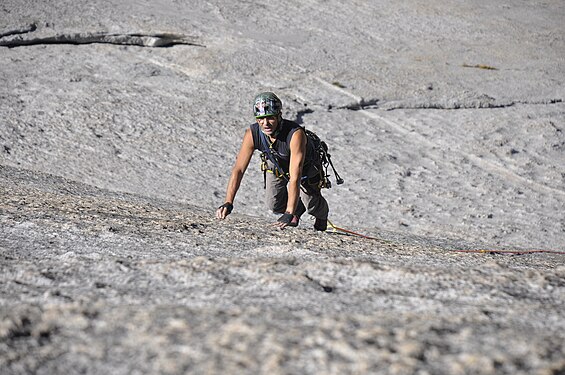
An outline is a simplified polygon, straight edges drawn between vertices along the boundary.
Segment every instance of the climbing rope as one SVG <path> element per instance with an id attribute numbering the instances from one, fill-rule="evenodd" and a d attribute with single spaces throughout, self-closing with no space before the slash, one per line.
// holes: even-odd
<path id="1" fill-rule="evenodd" d="M 544 253 L 560 255 L 565 255 L 565 251 L 541 250 L 499 250 L 477 249 L 473 250 L 453 249 L 449 249 L 450 252 L 467 253 L 492 254 L 522 255 L 527 254 Z M 378 240 L 391 243 L 391 241 L 383 240 L 384 239 L 369 236 L 336 226 L 329 219 L 327 224 L 332 228 L 334 232 L 339 232 L 359 237 L 366 239 L 374 240 Z"/>
<path id="2" fill-rule="evenodd" d="M 453 250 L 448 250 L 452 252 L 467 253 L 471 253 L 494 254 L 505 254 L 518 255 L 538 253 L 547 253 L 552 254 L 565 255 L 565 251 L 541 250 L 501 250 L 489 249 L 491 250 L 486 249 L 466 250 L 460 250 L 457 249 Z"/>
<path id="3" fill-rule="evenodd" d="M 373 240 L 382 240 L 378 238 L 365 235 L 346 229 L 335 226 L 330 220 L 327 220 L 329 225 L 334 231 L 335 232 L 340 232 L 345 233 L 363 238 Z"/>

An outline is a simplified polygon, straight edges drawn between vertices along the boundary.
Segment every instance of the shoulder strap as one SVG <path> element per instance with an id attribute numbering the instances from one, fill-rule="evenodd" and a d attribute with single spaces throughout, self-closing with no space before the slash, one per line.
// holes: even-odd
<path id="1" fill-rule="evenodd" d="M 272 162 L 274 166 L 277 170 L 280 175 L 284 176 L 284 178 L 288 180 L 288 176 L 286 174 L 280 166 L 276 158 L 273 154 L 271 149 L 272 143 L 269 142 L 265 134 L 260 130 L 259 131 L 259 132 L 262 148 L 263 153 L 266 154 L 267 158 Z"/>

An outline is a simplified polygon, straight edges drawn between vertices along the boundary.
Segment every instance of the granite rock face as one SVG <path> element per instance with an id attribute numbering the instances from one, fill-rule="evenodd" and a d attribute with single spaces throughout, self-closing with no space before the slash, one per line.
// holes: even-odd
<path id="1" fill-rule="evenodd" d="M 234 214 L 225 222 L 216 222 L 207 211 L 195 207 L 102 190 L 50 175 L 2 166 L 0 173 L 1 222 L 0 257 L 0 365 L 6 374 L 97 373 L 313 373 L 429 373 L 556 374 L 564 370 L 565 314 L 562 308 L 565 297 L 565 268 L 562 254 L 503 255 L 499 253 L 481 254 L 453 252 L 471 244 L 451 242 L 435 243 L 432 239 L 391 237 L 379 232 L 375 241 L 332 233 L 316 233 L 309 227 L 280 231 L 256 218 Z"/>
<path id="2" fill-rule="evenodd" d="M 564 328 L 565 282 L 564 256 L 565 152 L 564 3 L 473 0 L 448 4 L 442 1 L 372 2 L 313 1 L 257 2 L 201 1 L 3 0 L 0 6 L 0 371 L 9 374 L 255 373 L 276 374 L 470 374 L 562 374 L 565 370 Z M 339 226 L 378 238 L 371 240 L 335 233 L 316 233 L 305 216 L 297 229 L 278 231 L 268 225 L 277 218 L 264 210 L 261 172 L 253 159 L 237 197 L 233 214 L 223 223 L 212 218 L 216 207 L 223 203 L 227 179 L 245 130 L 253 120 L 250 103 L 256 92 L 274 90 L 284 101 L 284 116 L 313 130 L 329 144 L 332 157 L 346 184 L 323 191 L 331 206 L 330 220 Z M 507 254 L 499 250 L 548 250 L 554 253 Z M 485 253 L 456 252 L 484 249 Z"/>
<path id="3" fill-rule="evenodd" d="M 382 1 L 356 5 L 337 1 L 288 1 L 283 4 L 248 3 L 220 1 L 121 1 L 39 1 L 5 0 L 0 13 L 0 46 L 18 42 L 21 47 L 0 47 L 0 155 L 2 164 L 50 173 L 103 188 L 207 207 L 222 205 L 226 182 L 245 128 L 253 121 L 250 102 L 256 93 L 266 90 L 275 91 L 284 101 L 284 115 L 318 133 L 328 144 L 337 167 L 347 183 L 327 192 L 333 221 L 345 227 L 375 228 L 415 235 L 485 241 L 488 246 L 559 250 L 565 242 L 565 228 L 563 224 L 565 145 L 565 102 L 563 4 L 472 1 L 448 6 L 440 1 L 398 3 Z M 236 202 L 238 212 L 271 220 L 263 208 L 260 172 L 254 159 Z"/>

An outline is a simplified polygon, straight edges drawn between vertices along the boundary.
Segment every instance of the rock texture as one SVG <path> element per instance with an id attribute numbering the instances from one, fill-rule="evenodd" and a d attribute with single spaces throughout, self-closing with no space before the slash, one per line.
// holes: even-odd
<path id="1" fill-rule="evenodd" d="M 557 374 L 565 368 L 565 315 L 562 308 L 565 297 L 565 268 L 562 255 L 536 254 L 518 256 L 456 253 L 451 246 L 413 238 L 368 240 L 331 233 L 317 234 L 308 229 L 278 231 L 255 218 L 235 214 L 228 222 L 216 222 L 206 210 L 127 194 L 117 194 L 47 175 L 2 166 L 0 170 L 1 225 L 0 328 L 0 365 L 5 373 L 243 373 L 428 373 Z"/>
<path id="2" fill-rule="evenodd" d="M 53 1 L 3 0 L 0 8 L 0 372 L 9 374 L 108 373 L 431 374 L 560 374 L 564 372 L 564 299 L 565 189 L 565 48 L 564 3 L 468 0 L 463 2 L 292 0 L 283 2 L 59 0 Z M 330 219 L 337 225 L 376 237 L 377 241 L 332 233 L 315 233 L 306 217 L 296 229 L 279 232 L 267 225 L 275 218 L 263 209 L 262 175 L 253 159 L 228 221 L 215 222 L 212 212 L 222 203 L 228 176 L 245 128 L 253 121 L 249 102 L 258 91 L 277 91 L 284 103 L 285 117 L 302 123 L 326 140 L 344 184 L 324 192 L 331 207 Z M 555 253 L 503 254 L 499 250 L 547 250 Z M 492 251 L 484 253 L 458 253 L 459 249 Z"/>
<path id="3" fill-rule="evenodd" d="M 565 115 L 563 66 L 565 46 L 562 3 L 519 4 L 476 1 L 467 4 L 374 2 L 354 5 L 335 1 L 293 1 L 277 4 L 199 1 L 188 4 L 165 0 L 157 2 L 73 1 L 42 2 L 5 0 L 0 21 L 0 43 L 16 40 L 34 45 L 0 49 L 0 118 L 0 150 L 3 164 L 43 171 L 100 187 L 209 207 L 222 204 L 226 181 L 244 130 L 252 120 L 249 102 L 258 91 L 274 90 L 283 98 L 286 117 L 299 121 L 328 141 L 337 166 L 347 183 L 341 188 L 328 191 L 334 222 L 347 227 L 380 229 L 419 235 L 485 241 L 491 246 L 560 250 L 565 240 L 562 211 L 565 204 L 564 180 Z M 266 218 L 261 198 L 261 177 L 254 161 L 235 206 L 238 212 Z M 145 48 L 142 35 L 181 37 L 195 45 L 177 45 L 167 48 Z M 102 44 L 36 44 L 59 37 L 75 43 L 111 35 L 141 46 Z"/>

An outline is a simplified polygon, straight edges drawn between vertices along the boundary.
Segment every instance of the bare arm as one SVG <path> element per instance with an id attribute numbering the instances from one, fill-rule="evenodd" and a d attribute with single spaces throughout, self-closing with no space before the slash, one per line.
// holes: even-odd
<path id="1" fill-rule="evenodd" d="M 231 175 L 228 183 L 225 201 L 226 203 L 233 204 L 237 192 L 240 186 L 242 179 L 251 159 L 254 149 L 253 138 L 250 129 L 247 129 L 239 152 L 235 163 L 232 169 Z M 228 207 L 219 207 L 216 213 L 216 217 L 219 219 L 224 219 L 229 213 Z"/>
<path id="2" fill-rule="evenodd" d="M 301 176 L 306 152 L 306 136 L 304 132 L 299 130 L 293 134 L 290 144 L 290 160 L 289 171 L 290 175 L 288 187 L 288 198 L 286 212 L 294 214 L 299 200 Z"/>

